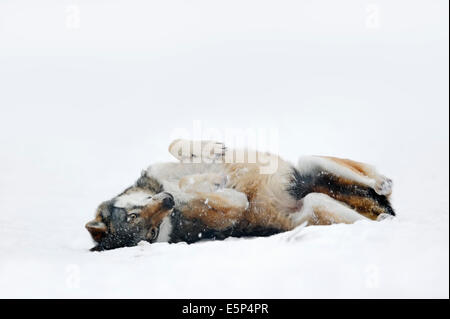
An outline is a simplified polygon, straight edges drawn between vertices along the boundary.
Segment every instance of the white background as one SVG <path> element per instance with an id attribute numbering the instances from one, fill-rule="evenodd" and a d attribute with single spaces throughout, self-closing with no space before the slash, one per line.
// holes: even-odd
<path id="1" fill-rule="evenodd" d="M 287 297 L 449 297 L 448 165 L 449 121 L 448 1 L 309 1 L 207 1 L 43 0 L 39 1 L 1 0 L 0 13 L 0 297 Z M 200 121 L 204 128 L 278 129 L 277 149 L 281 156 L 293 162 L 304 153 L 334 155 L 372 163 L 395 181 L 393 203 L 399 217 L 390 221 L 306 228 L 289 241 L 291 233 L 264 238 L 204 242 L 196 245 L 174 244 L 154 244 L 99 253 L 87 252 L 93 245 L 84 227 L 100 202 L 117 194 L 139 177 L 140 170 L 155 162 L 171 160 L 166 148 L 179 127 L 192 132 L 193 121 Z"/>

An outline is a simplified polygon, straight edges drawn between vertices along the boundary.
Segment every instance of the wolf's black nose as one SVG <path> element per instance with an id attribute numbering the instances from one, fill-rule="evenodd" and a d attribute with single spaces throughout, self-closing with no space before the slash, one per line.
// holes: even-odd
<path id="1" fill-rule="evenodd" d="M 173 208 L 175 204 L 173 196 L 169 193 L 165 193 L 167 194 L 167 197 L 164 198 L 162 202 L 162 206 L 167 209 L 169 209 Z"/>

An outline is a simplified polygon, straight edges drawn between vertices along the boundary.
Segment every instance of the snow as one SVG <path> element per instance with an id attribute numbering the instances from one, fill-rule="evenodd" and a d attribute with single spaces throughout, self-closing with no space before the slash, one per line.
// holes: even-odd
<path id="1" fill-rule="evenodd" d="M 329 298 L 449 298 L 449 246 L 448 1 L 374 1 L 331 1 L 231 1 L 220 3 L 208 1 L 136 1 L 133 5 L 123 0 L 105 2 L 81 0 L 70 3 L 51 0 L 0 2 L 0 297 L 58 298 L 124 297 L 151 298 Z M 193 245 L 141 242 L 138 246 L 102 252 L 88 252 L 93 245 L 83 225 L 93 217 L 98 204 L 117 195 L 138 178 L 140 170 L 156 162 L 173 161 L 167 147 L 173 138 L 190 138 L 199 121 L 208 140 L 220 140 L 228 128 L 278 130 L 277 145 L 265 145 L 293 163 L 302 155 L 331 155 L 371 163 L 394 181 L 393 204 L 398 217 L 377 222 L 359 221 L 354 224 L 307 227 L 266 238 L 230 239 L 222 241 L 203 241 Z M 79 20 L 66 16 L 79 8 Z"/>

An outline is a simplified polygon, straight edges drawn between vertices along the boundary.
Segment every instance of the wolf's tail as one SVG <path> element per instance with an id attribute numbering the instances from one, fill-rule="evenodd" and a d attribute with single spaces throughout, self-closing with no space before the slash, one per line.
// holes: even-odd
<path id="1" fill-rule="evenodd" d="M 383 213 L 395 216 L 395 213 L 387 196 L 377 194 L 372 188 L 332 174 L 318 168 L 306 173 L 302 173 L 294 167 L 291 179 L 291 183 L 288 191 L 294 197 L 299 200 L 311 193 L 323 193 L 337 200 L 345 203 L 353 209 L 368 218 L 375 220 L 379 215 Z"/>

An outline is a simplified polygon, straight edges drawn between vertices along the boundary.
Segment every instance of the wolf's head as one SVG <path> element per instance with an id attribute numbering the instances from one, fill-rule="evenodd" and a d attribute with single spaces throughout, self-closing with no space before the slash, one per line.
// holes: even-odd
<path id="1" fill-rule="evenodd" d="M 161 222 L 172 210 L 175 205 L 173 195 L 162 191 L 162 187 L 153 179 L 148 177 L 144 173 L 138 181 L 132 186 L 119 195 L 110 200 L 104 202 L 98 207 L 95 219 L 87 223 L 86 227 L 97 245 L 90 250 L 97 251 L 123 247 L 134 246 L 141 240 L 152 242 L 157 239 Z"/>

